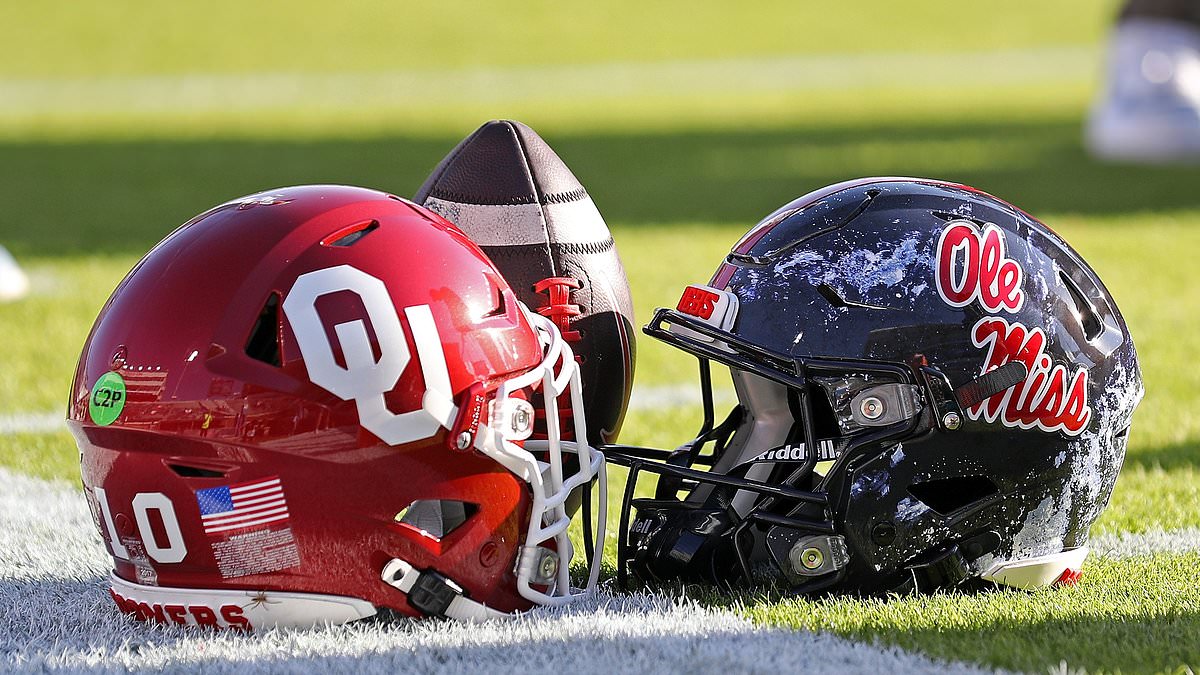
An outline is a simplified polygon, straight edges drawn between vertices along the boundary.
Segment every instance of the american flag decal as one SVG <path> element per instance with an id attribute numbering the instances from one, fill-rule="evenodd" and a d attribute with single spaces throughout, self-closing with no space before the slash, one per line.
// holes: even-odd
<path id="1" fill-rule="evenodd" d="M 289 514 L 279 477 L 271 477 L 255 481 L 206 489 L 196 491 L 204 532 L 210 535 L 216 535 L 242 529 L 287 521 Z"/>

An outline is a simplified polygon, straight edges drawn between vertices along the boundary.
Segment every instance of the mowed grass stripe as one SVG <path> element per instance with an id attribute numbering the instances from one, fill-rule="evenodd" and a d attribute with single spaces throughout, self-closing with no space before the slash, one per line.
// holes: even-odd
<path id="1" fill-rule="evenodd" d="M 528 0 L 517 5 L 481 1 L 382 3 L 372 0 L 344 0 L 334 5 L 313 0 L 242 2 L 235 0 L 213 0 L 201 4 L 112 0 L 102 3 L 8 3 L 0 31 L 0 74 L 11 77 L 54 77 L 184 73 L 199 70 L 222 73 L 435 70 L 481 64 L 508 66 L 725 58 L 852 51 L 949 53 L 1060 44 L 1094 44 L 1102 35 L 1116 9 L 1109 4 L 1083 0 L 1040 1 L 1012 0 L 1000 12 L 986 6 L 968 7 L 953 0 L 927 0 L 918 6 L 878 0 L 816 6 L 782 0 L 762 0 L 750 8 L 718 0 L 662 0 L 654 3 L 620 0 L 586 3 Z"/>
<path id="2" fill-rule="evenodd" d="M 1092 558 L 1085 564 L 1083 578 L 1077 586 L 1052 588 L 1031 592 L 1014 590 L 893 597 L 884 600 L 835 597 L 820 599 L 759 596 L 734 602 L 743 614 L 764 625 L 829 631 L 849 638 L 921 651 L 936 657 L 958 659 L 1012 670 L 1042 673 L 1065 666 L 1067 672 L 1192 672 L 1200 663 L 1200 584 L 1195 583 L 1200 552 L 1166 553 L 1122 559 Z"/>
<path id="3" fill-rule="evenodd" d="M 896 72 L 904 72 L 904 86 L 911 90 L 941 88 L 952 79 L 972 88 L 1015 85 L 1027 86 L 1086 82 L 1093 74 L 1099 51 L 1092 47 L 1063 46 L 940 54 L 890 53 L 856 53 L 703 60 L 473 68 L 362 73 L 261 73 L 83 78 L 0 79 L 0 116 L 74 112 L 88 116 L 117 113 L 225 113 L 266 109 L 394 107 L 459 103 L 496 105 L 533 100 L 626 99 L 637 97 L 720 93 L 725 96 L 817 90 L 863 90 L 896 86 Z"/>

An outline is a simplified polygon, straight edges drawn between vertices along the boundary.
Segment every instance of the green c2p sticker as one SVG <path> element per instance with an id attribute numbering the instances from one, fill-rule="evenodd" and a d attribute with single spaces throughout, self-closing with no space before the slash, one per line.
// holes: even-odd
<path id="1" fill-rule="evenodd" d="M 107 372 L 99 378 L 93 387 L 89 401 L 89 413 L 92 420 L 98 425 L 107 426 L 114 422 L 123 410 L 126 399 L 126 387 L 122 376 L 116 372 Z"/>

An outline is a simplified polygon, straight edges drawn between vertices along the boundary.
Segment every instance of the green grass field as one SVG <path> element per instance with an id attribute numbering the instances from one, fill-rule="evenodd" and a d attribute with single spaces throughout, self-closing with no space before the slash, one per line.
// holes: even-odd
<path id="1" fill-rule="evenodd" d="M 92 319 L 114 286 L 139 256 L 176 225 L 212 205 L 239 195 L 288 184 L 320 182 L 360 184 L 410 195 L 442 154 L 489 117 L 514 116 L 536 127 L 576 171 L 609 221 L 631 278 L 639 320 L 676 299 L 682 284 L 706 280 L 731 243 L 756 219 L 803 192 L 854 176 L 894 174 L 927 176 L 966 182 L 1016 202 L 1057 229 L 1091 262 L 1113 292 L 1134 331 L 1147 385 L 1119 486 L 1094 535 L 1200 527 L 1200 328 L 1200 278 L 1193 260 L 1200 252 L 1200 168 L 1139 168 L 1096 164 L 1080 148 L 1080 127 L 1098 65 L 1055 82 L 990 74 L 977 79 L 947 56 L 946 81 L 898 75 L 894 82 L 741 92 L 735 96 L 698 85 L 661 93 L 648 85 L 613 94 L 614 80 L 580 94 L 491 98 L 474 89 L 390 93 L 360 107 L 354 99 L 158 111 L 136 97 L 98 113 L 39 94 L 27 105 L 0 97 L 0 242 L 17 255 L 34 281 L 30 298 L 0 307 L 0 416 L 63 410 L 71 373 Z M 521 23 L 488 4 L 385 9 L 363 2 L 342 3 L 336 15 L 312 6 L 217 3 L 204 9 L 129 2 L 77 7 L 58 19 L 56 3 L 10 8 L 0 38 L 0 95 L 29 84 L 69 93 L 93 77 L 152 99 L 161 88 L 155 76 L 196 73 L 252 79 L 259 73 L 353 73 L 420 70 L 523 69 L 594 64 L 777 58 L 790 55 L 944 53 L 1098 45 L 1111 5 L 1010 3 L 1001 12 L 937 1 L 917 10 L 874 1 L 830 9 L 789 9 L 796 3 L 765 3 L 748 12 L 724 4 L 530 5 Z M 874 600 L 703 596 L 765 623 L 826 631 L 991 666 L 1041 672 L 1060 666 L 1104 672 L 1171 672 L 1200 667 L 1200 557 L 1166 552 L 1150 557 L 1092 561 L 1075 589 Z M 0 464 L 43 477 L 74 480 L 77 456 L 69 435 L 63 432 L 0 435 Z M 674 447 L 694 429 L 698 410 L 680 408 L 631 412 L 622 441 Z M 693 382 L 693 360 L 644 339 L 639 344 L 638 385 L 673 385 Z M 676 30 L 671 18 L 689 16 Z"/>

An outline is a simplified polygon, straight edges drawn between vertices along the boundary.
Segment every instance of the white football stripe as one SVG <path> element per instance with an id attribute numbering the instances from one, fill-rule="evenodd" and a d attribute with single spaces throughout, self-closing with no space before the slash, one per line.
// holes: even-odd
<path id="1" fill-rule="evenodd" d="M 507 205 L 487 205 L 467 204 L 430 197 L 425 201 L 425 206 L 438 213 L 467 233 L 476 244 L 485 247 L 548 244 L 551 230 L 556 244 L 584 245 L 604 243 L 611 239 L 608 229 L 590 197 L 563 203 Z"/>
<path id="2" fill-rule="evenodd" d="M 498 246 L 546 244 L 548 240 L 545 219 L 539 204 L 504 205 L 472 205 L 429 197 L 423 205 L 459 226 L 478 246 Z"/>
<path id="3" fill-rule="evenodd" d="M 589 197 L 579 200 L 551 203 L 543 205 L 552 237 L 558 244 L 599 244 L 606 243 L 611 239 L 611 235 L 592 199 Z"/>

